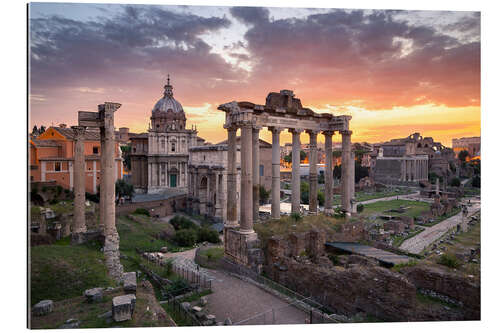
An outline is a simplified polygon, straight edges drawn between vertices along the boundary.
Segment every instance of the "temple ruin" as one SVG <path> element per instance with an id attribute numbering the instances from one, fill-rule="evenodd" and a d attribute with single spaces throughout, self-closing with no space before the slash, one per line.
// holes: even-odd
<path id="1" fill-rule="evenodd" d="M 259 182 L 258 171 L 259 149 L 258 143 L 260 130 L 265 127 L 272 132 L 272 190 L 271 218 L 280 218 L 280 133 L 287 129 L 292 135 L 292 213 L 300 213 L 300 134 L 305 131 L 310 135 L 310 156 L 312 156 L 309 178 L 310 186 L 310 193 L 317 193 L 317 170 L 316 166 L 317 136 L 321 132 L 325 137 L 325 147 L 327 164 L 325 182 L 325 199 L 324 214 L 333 214 L 333 192 L 332 137 L 336 131 L 342 135 L 342 159 L 341 206 L 348 216 L 352 213 L 354 197 L 354 159 L 351 149 L 351 133 L 349 127 L 350 115 L 334 116 L 326 113 L 320 114 L 302 106 L 301 102 L 291 90 L 281 90 L 279 94 L 274 92 L 268 94 L 265 105 L 260 105 L 245 101 L 239 102 L 234 101 L 220 105 L 218 109 L 227 113 L 224 127 L 228 133 L 227 201 L 227 220 L 224 228 L 225 250 L 226 257 L 235 262 L 258 270 L 260 257 L 257 235 L 253 229 L 253 223 L 258 217 L 258 194 Z M 241 150 L 240 213 L 237 217 L 236 172 L 236 131 L 241 129 Z M 317 195 L 311 195 L 309 213 L 318 214 Z"/>

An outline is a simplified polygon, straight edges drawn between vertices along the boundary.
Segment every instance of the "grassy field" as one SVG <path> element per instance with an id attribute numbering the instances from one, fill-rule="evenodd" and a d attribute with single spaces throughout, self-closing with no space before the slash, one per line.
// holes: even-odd
<path id="1" fill-rule="evenodd" d="M 376 199 L 387 197 L 410 194 L 413 190 L 406 188 L 388 188 L 390 189 L 385 189 L 379 192 L 375 191 L 360 191 L 356 192 L 355 196 L 356 202 L 361 202 Z M 333 200 L 333 205 L 341 205 L 341 195 L 334 195 Z"/>
<path id="2" fill-rule="evenodd" d="M 35 304 L 41 300 L 46 299 L 51 299 L 55 301 L 82 295 L 85 290 L 91 288 L 99 286 L 105 287 L 114 285 L 114 282 L 108 278 L 103 255 L 99 250 L 99 245 L 96 243 L 91 243 L 84 245 L 71 246 L 66 238 L 52 245 L 46 245 L 36 246 L 31 248 L 31 305 Z"/>
<path id="3" fill-rule="evenodd" d="M 367 216 L 377 214 L 381 215 L 400 216 L 409 216 L 414 218 L 420 216 L 424 212 L 429 210 L 430 204 L 426 202 L 415 201 L 405 200 L 391 200 L 389 201 L 381 201 L 369 204 L 364 205 L 364 209 L 361 215 Z M 385 212 L 392 209 L 397 209 L 401 207 L 407 208 L 404 213 L 392 212 Z"/>

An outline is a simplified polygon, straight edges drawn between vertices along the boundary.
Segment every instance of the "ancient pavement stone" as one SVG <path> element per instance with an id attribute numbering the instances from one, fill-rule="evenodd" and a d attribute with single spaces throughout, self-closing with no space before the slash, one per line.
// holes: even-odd
<path id="1" fill-rule="evenodd" d="M 89 289 L 85 290 L 84 295 L 89 303 L 93 303 L 98 302 L 102 300 L 103 292 L 103 288 L 91 288 L 93 289 Z"/>

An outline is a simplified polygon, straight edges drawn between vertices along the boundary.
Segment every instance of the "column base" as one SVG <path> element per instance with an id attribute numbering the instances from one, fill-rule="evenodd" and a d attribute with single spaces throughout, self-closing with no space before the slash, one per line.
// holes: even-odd
<path id="1" fill-rule="evenodd" d="M 244 231 L 226 227 L 224 230 L 225 258 L 236 264 L 244 266 L 258 272 L 260 271 L 262 266 L 264 257 L 262 249 L 260 247 L 260 242 L 257 234 L 253 231 Z"/>
<path id="2" fill-rule="evenodd" d="M 73 232 L 71 235 L 71 244 L 73 245 L 77 245 L 85 243 L 87 240 L 86 233 L 85 235 L 85 230 L 78 232 Z"/>
<path id="3" fill-rule="evenodd" d="M 334 210 L 330 208 L 326 209 L 324 209 L 324 214 L 327 215 L 332 215 L 334 214 Z"/>

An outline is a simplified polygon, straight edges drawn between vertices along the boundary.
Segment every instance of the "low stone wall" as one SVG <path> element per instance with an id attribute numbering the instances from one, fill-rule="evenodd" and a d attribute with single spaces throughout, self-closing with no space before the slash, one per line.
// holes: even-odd
<path id="1" fill-rule="evenodd" d="M 182 194 L 167 199 L 151 201 L 143 202 L 128 203 L 116 206 L 116 214 L 129 214 L 134 212 L 138 208 L 142 208 L 150 210 L 151 216 L 158 216 L 162 217 L 174 214 L 175 212 L 182 211 L 186 210 L 186 206 L 187 194 Z"/>
<path id="2" fill-rule="evenodd" d="M 466 319 L 474 319 L 476 320 L 480 318 L 480 284 L 476 283 L 464 276 L 447 271 L 446 269 L 434 266 L 418 266 L 405 267 L 400 270 L 417 288 L 425 291 L 432 291 L 438 294 L 446 296 L 461 303 L 465 308 Z"/>

